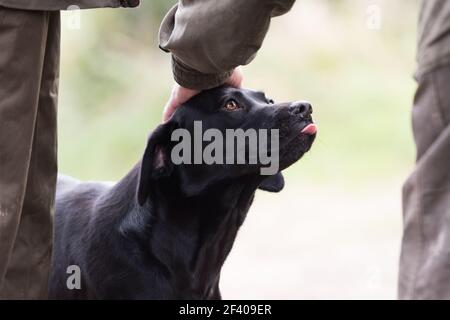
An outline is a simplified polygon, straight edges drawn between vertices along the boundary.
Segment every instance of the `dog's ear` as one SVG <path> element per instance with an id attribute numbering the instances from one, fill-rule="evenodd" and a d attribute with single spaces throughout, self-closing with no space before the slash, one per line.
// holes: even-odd
<path id="1" fill-rule="evenodd" d="M 138 187 L 137 194 L 137 199 L 140 206 L 144 205 L 149 195 L 152 184 L 159 179 L 170 176 L 173 169 L 173 164 L 170 158 L 170 152 L 171 134 L 173 130 L 173 126 L 170 122 L 160 125 L 150 134 L 147 144 L 141 164 Z"/>
<path id="2" fill-rule="evenodd" d="M 280 192 L 284 187 L 285 183 L 284 178 L 281 172 L 278 173 L 272 176 L 269 176 L 263 180 L 260 184 L 258 188 L 265 191 L 272 192 Z"/>

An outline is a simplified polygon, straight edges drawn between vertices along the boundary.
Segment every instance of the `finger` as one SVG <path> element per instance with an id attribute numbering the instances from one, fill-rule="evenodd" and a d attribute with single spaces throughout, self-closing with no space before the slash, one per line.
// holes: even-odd
<path id="1" fill-rule="evenodd" d="M 232 74 L 228 80 L 227 79 L 226 84 L 230 85 L 230 86 L 238 88 L 242 87 L 243 79 L 243 75 L 242 68 L 240 67 L 236 67 L 238 68 L 235 68 Z"/>
<path id="2" fill-rule="evenodd" d="M 201 91 L 189 89 L 179 86 L 177 83 L 173 88 L 170 98 L 163 112 L 163 120 L 164 122 L 168 121 L 175 111 L 180 106 L 186 102 Z"/>
<path id="3" fill-rule="evenodd" d="M 171 117 L 175 111 L 177 106 L 175 102 L 171 99 L 166 105 L 163 112 L 163 122 L 167 122 Z"/>
<path id="4" fill-rule="evenodd" d="M 171 116 L 174 110 L 174 101 L 176 97 L 176 85 L 172 87 L 171 93 L 168 101 L 165 106 L 163 110 L 163 122 L 166 122 Z"/>

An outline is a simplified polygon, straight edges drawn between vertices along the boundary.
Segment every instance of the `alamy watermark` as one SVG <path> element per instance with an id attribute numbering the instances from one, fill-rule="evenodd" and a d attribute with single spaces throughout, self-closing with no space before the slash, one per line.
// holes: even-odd
<path id="1" fill-rule="evenodd" d="M 376 4 L 372 4 L 367 7 L 366 12 L 366 25 L 369 30 L 377 31 L 381 30 L 382 24 L 382 11 L 380 6 Z"/>
<path id="2" fill-rule="evenodd" d="M 81 8 L 76 5 L 72 5 L 67 8 L 66 21 L 66 25 L 69 30 L 80 30 L 81 28 Z"/>
<path id="3" fill-rule="evenodd" d="M 8 211 L 7 213 L 6 208 L 3 208 L 1 204 L 0 207 L 0 218 L 6 218 L 8 215 Z"/>
<path id="4" fill-rule="evenodd" d="M 67 267 L 66 273 L 69 274 L 69 275 L 66 282 L 66 285 L 69 290 L 81 290 L 81 270 L 79 266 L 75 265 L 71 265 Z"/>
<path id="5" fill-rule="evenodd" d="M 249 129 L 245 130 L 241 129 L 225 129 L 225 136 L 220 130 L 211 128 L 203 132 L 202 121 L 194 121 L 194 128 L 193 137 L 188 129 L 177 129 L 172 132 L 171 141 L 178 142 L 172 150 L 171 155 L 171 160 L 175 165 L 186 164 L 205 164 L 209 165 L 218 164 L 242 164 L 261 165 L 260 171 L 261 175 L 273 175 L 277 173 L 279 169 L 279 129 Z"/>

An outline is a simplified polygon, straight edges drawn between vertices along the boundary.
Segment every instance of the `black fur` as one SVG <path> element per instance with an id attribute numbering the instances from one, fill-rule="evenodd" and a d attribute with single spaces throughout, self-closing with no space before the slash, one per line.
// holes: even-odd
<path id="1" fill-rule="evenodd" d="M 312 146 L 314 135 L 300 134 L 301 129 L 311 122 L 310 105 L 298 103 L 273 104 L 262 92 L 222 87 L 203 92 L 181 107 L 167 123 L 161 125 L 151 134 L 142 160 L 121 180 L 113 186 L 100 183 L 82 183 L 66 177 L 59 177 L 56 203 L 55 226 L 55 238 L 50 286 L 50 298 L 57 299 L 220 299 L 219 280 L 222 266 L 233 245 L 237 233 L 245 218 L 257 188 L 274 192 L 280 191 L 285 184 L 281 172 L 272 177 L 260 176 L 258 165 L 173 165 L 170 160 L 170 151 L 174 144 L 170 139 L 172 130 L 182 127 L 191 131 L 194 120 L 202 120 L 204 129 L 217 128 L 223 132 L 226 128 L 280 129 L 280 171 L 297 161 Z M 81 290 L 69 290 L 65 284 L 69 276 L 66 272 L 69 265 L 80 266 L 82 278 Z M 230 112 L 223 107 L 231 98 L 240 105 L 241 109 Z"/>

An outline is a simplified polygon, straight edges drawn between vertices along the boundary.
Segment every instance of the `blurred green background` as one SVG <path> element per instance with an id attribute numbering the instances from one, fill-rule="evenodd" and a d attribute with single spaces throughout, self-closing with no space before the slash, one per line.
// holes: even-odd
<path id="1" fill-rule="evenodd" d="M 414 164 L 414 147 L 410 127 L 410 110 L 415 87 L 414 81 L 416 24 L 418 13 L 418 1 L 406 0 L 391 1 L 299 0 L 290 14 L 274 19 L 262 49 L 255 60 L 244 69 L 246 87 L 263 90 L 277 101 L 310 100 L 314 108 L 314 117 L 319 125 L 319 136 L 311 152 L 301 161 L 286 171 L 287 190 L 278 195 L 258 194 L 253 208 L 225 268 L 222 283 L 225 298 L 394 298 L 401 225 L 401 184 Z M 158 49 L 157 40 L 158 29 L 162 18 L 175 1 L 143 1 L 139 8 L 90 10 L 81 12 L 81 29 L 69 28 L 73 12 L 63 13 L 63 33 L 60 106 L 59 111 L 59 171 L 82 179 L 95 180 L 117 180 L 126 174 L 142 155 L 149 132 L 160 122 L 162 110 L 173 84 L 169 55 Z M 374 10 L 380 13 L 380 28 L 370 28 Z"/>

